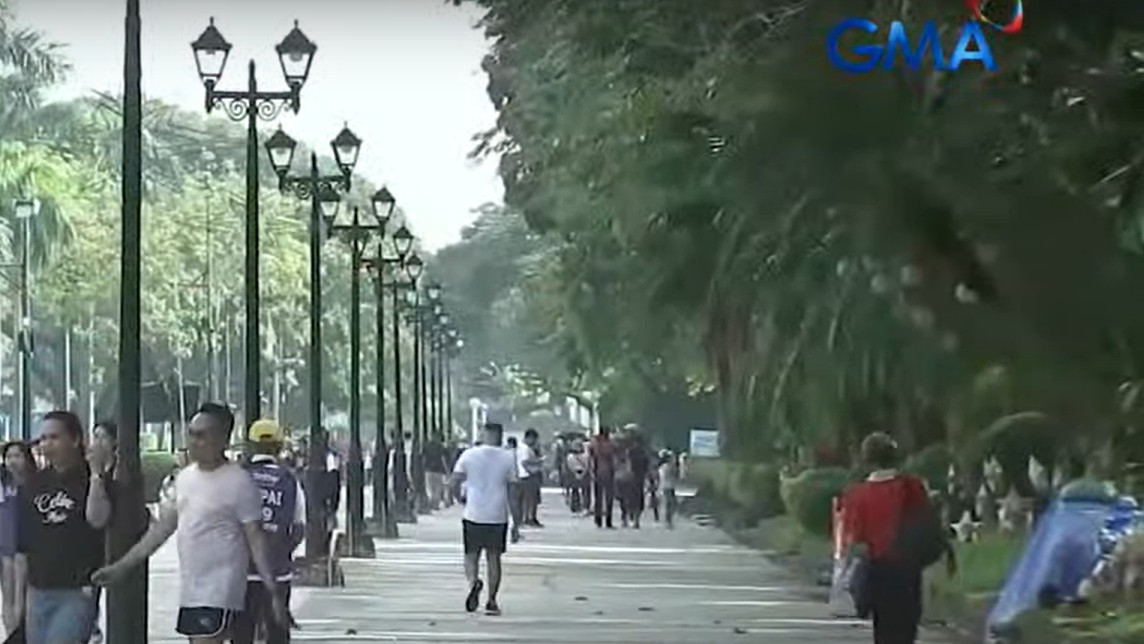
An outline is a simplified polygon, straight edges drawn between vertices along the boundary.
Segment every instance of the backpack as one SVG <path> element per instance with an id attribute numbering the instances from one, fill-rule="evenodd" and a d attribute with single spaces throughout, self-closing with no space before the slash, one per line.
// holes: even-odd
<path id="1" fill-rule="evenodd" d="M 915 507 L 903 511 L 897 532 L 891 546 L 891 555 L 894 560 L 918 570 L 924 569 L 937 562 L 948 549 L 948 536 L 937 507 L 927 497 L 923 503 Z M 910 479 L 903 479 L 904 484 Z"/>

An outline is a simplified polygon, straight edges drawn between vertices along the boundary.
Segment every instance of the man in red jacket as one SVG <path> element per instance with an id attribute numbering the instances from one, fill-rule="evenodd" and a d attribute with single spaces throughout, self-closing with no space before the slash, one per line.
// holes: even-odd
<path id="1" fill-rule="evenodd" d="M 865 597 L 873 617 L 875 644 L 915 644 L 922 610 L 922 569 L 902 561 L 894 548 L 904 518 L 927 505 L 929 501 L 924 483 L 916 477 L 900 473 L 895 469 L 899 458 L 897 445 L 891 437 L 882 433 L 875 433 L 864 439 L 861 448 L 863 462 L 874 469 L 867 479 L 850 487 L 842 498 L 847 532 L 853 544 L 869 561 L 865 587 Z"/>

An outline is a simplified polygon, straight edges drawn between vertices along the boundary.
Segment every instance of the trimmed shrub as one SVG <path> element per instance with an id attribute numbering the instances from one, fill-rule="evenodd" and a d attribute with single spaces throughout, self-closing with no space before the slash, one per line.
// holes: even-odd
<path id="1" fill-rule="evenodd" d="M 852 471 L 842 468 L 818 468 L 805 470 L 797 476 L 783 481 L 781 489 L 782 498 L 787 510 L 796 520 L 803 529 L 812 534 L 826 537 L 831 533 L 832 519 L 833 499 L 858 478 Z"/>
<path id="2" fill-rule="evenodd" d="M 912 474 L 921 478 L 925 481 L 931 491 L 945 492 L 948 482 L 948 473 L 952 458 L 949 450 L 944 444 L 937 444 L 928 447 L 906 459 L 902 466 L 902 471 Z"/>
<path id="3" fill-rule="evenodd" d="M 141 462 L 144 490 L 144 499 L 146 503 L 158 503 L 160 488 L 164 478 L 176 468 L 177 462 L 173 454 L 163 451 L 153 451 L 141 454 Z"/>
<path id="4" fill-rule="evenodd" d="M 781 484 L 777 468 L 766 464 L 735 463 L 731 475 L 732 480 L 729 495 L 732 501 L 743 510 L 744 519 L 747 524 L 753 526 L 760 520 L 783 514 L 785 509 L 781 495 Z"/>

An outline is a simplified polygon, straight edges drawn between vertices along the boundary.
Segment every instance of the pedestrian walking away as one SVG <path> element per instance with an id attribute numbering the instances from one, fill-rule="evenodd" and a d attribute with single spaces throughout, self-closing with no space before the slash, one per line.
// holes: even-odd
<path id="1" fill-rule="evenodd" d="M 107 453 L 93 450 L 87 463 L 84 457 L 84 429 L 75 413 L 53 410 L 44 416 L 40 444 L 47 467 L 33 473 L 20 491 L 17 548 L 27 561 L 27 595 L 22 622 L 25 629 L 25 641 L 32 644 L 86 643 L 91 636 L 96 610 L 95 594 L 91 576 L 104 562 L 104 532 L 112 513 L 112 485 L 105 475 Z"/>
<path id="2" fill-rule="evenodd" d="M 521 538 L 521 529 L 523 518 L 523 488 L 520 480 L 527 475 L 522 471 L 519 459 L 519 446 L 515 437 L 509 437 L 504 448 L 513 457 L 516 475 L 510 484 L 509 491 L 509 508 L 511 523 L 511 540 L 514 544 L 519 542 Z"/>
<path id="3" fill-rule="evenodd" d="M 641 519 L 645 504 L 645 495 L 650 469 L 650 458 L 641 435 L 637 429 L 632 429 L 621 461 L 622 465 L 617 467 L 617 477 L 623 497 L 622 508 L 624 515 L 624 524 L 639 530 L 641 524 Z"/>
<path id="4" fill-rule="evenodd" d="M 509 488 L 517 479 L 517 463 L 513 453 L 502 448 L 503 430 L 502 425 L 491 423 L 485 426 L 481 444 L 465 451 L 455 464 L 452 477 L 452 487 L 464 505 L 462 526 L 465 574 L 469 589 L 464 603 L 467 612 L 477 611 L 484 584 L 479 575 L 480 554 L 485 552 L 488 577 L 488 597 L 485 607 L 486 615 L 500 615 L 501 610 L 497 599 L 502 579 L 502 556 L 506 549 L 509 515 Z"/>
<path id="5" fill-rule="evenodd" d="M 300 482 L 291 470 L 281 464 L 275 456 L 281 452 L 285 437 L 284 429 L 275 421 L 264 419 L 252 424 L 248 434 L 251 456 L 245 466 L 261 495 L 262 528 L 270 565 L 276 581 L 277 599 L 288 610 L 294 570 L 293 554 L 305 535 L 305 495 Z M 235 619 L 233 644 L 254 644 L 257 630 L 262 629 L 265 644 L 287 644 L 290 640 L 290 625 L 277 622 L 274 618 L 274 598 L 268 594 L 256 569 L 252 566 L 248 573 L 244 609 Z"/>
<path id="6" fill-rule="evenodd" d="M 663 517 L 665 524 L 668 528 L 673 528 L 673 522 L 677 504 L 676 490 L 679 478 L 679 469 L 676 457 L 670 450 L 665 449 L 660 452 L 658 471 L 658 480 L 659 488 L 663 501 Z"/>
<path id="7" fill-rule="evenodd" d="M 588 510 L 590 491 L 588 458 L 582 440 L 577 440 L 573 444 L 566 458 L 567 462 L 566 467 L 570 490 L 570 508 L 573 514 L 579 514 Z"/>
<path id="8" fill-rule="evenodd" d="M 862 442 L 861 451 L 863 463 L 874 470 L 867 479 L 850 487 L 843 495 L 842 506 L 847 535 L 852 542 L 846 545 L 860 572 L 854 574 L 851 591 L 859 617 L 872 617 L 875 644 L 913 644 L 917 641 L 919 624 L 922 614 L 922 573 L 949 545 L 944 536 L 945 531 L 931 505 L 924 483 L 917 477 L 897 472 L 898 449 L 894 440 L 885 433 L 873 433 Z"/>
<path id="9" fill-rule="evenodd" d="M 590 447 L 590 460 L 593 482 L 593 489 L 594 517 L 597 527 L 613 528 L 613 513 L 615 488 L 616 448 L 610 437 L 610 429 L 604 426 L 597 436 L 593 437 Z"/>
<path id="10" fill-rule="evenodd" d="M 518 473 L 521 479 L 521 496 L 522 522 L 524 526 L 539 528 L 544 527 L 538 519 L 538 514 L 544 478 L 544 462 L 539 443 L 539 435 L 537 430 L 530 428 L 524 434 L 524 444 L 519 447 L 519 460 L 520 466 Z"/>
<path id="11" fill-rule="evenodd" d="M 280 626 L 290 623 L 285 604 L 281 601 L 262 529 L 262 505 L 259 490 L 246 470 L 225 457 L 234 426 L 234 418 L 229 408 L 222 404 L 206 403 L 194 414 L 187 432 L 187 448 L 191 463 L 176 476 L 173 498 L 162 504 L 159 518 L 142 538 L 119 560 L 97 571 L 93 578 L 100 586 L 114 583 L 132 568 L 146 560 L 176 532 L 180 579 L 179 610 L 175 630 L 195 644 L 220 644 L 231 636 L 236 617 L 244 608 L 247 585 L 247 572 L 252 560 L 272 605 L 273 618 Z"/>

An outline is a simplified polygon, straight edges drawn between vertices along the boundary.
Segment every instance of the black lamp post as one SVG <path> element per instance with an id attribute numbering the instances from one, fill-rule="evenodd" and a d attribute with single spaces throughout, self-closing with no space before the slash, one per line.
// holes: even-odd
<path id="1" fill-rule="evenodd" d="M 452 370 L 452 361 L 463 347 L 463 342 L 455 328 L 450 328 L 447 335 L 444 356 L 445 400 L 446 425 L 452 437 L 453 425 L 453 393 Z"/>
<path id="2" fill-rule="evenodd" d="M 272 121 L 287 107 L 296 113 L 300 110 L 300 91 L 308 77 L 317 46 L 295 26 L 276 48 L 289 90 L 272 92 L 258 91 L 255 62 L 251 60 L 248 67 L 248 85 L 246 90 L 226 91 L 215 89 L 225 67 L 232 46 L 217 29 L 212 18 L 208 27 L 192 44 L 199 76 L 206 89 L 205 106 L 207 113 L 219 108 L 236 122 L 247 121 L 246 198 L 244 291 L 245 305 L 245 331 L 244 348 L 245 360 L 244 417 L 247 425 L 260 417 L 261 404 L 260 336 L 259 315 L 259 208 L 258 119 Z"/>
<path id="3" fill-rule="evenodd" d="M 376 358 L 377 424 L 373 458 L 372 481 L 373 496 L 372 503 L 371 534 L 391 540 L 399 535 L 389 501 L 389 442 L 386 436 L 385 413 L 385 331 L 386 321 L 384 313 L 385 296 L 387 289 L 392 288 L 396 292 L 400 287 L 398 272 L 402 271 L 411 251 L 414 239 L 406 227 L 402 226 L 390 236 L 396 254 L 389 258 L 385 252 L 385 235 L 379 236 L 376 256 L 364 259 L 363 264 L 374 278 L 376 298 Z M 398 415 L 398 432 L 400 432 L 400 396 L 396 400 Z M 389 199 L 391 213 L 395 202 L 390 194 L 383 188 Z M 399 351 L 399 337 L 395 335 L 395 350 Z"/>
<path id="4" fill-rule="evenodd" d="M 31 440 L 32 411 L 31 362 L 34 344 L 33 340 L 30 286 L 31 222 L 39 210 L 39 203 L 32 199 L 17 199 L 13 205 L 14 216 L 19 223 L 16 239 L 18 247 L 16 254 L 19 260 L 11 266 L 18 270 L 16 281 L 19 299 L 18 307 L 19 319 L 19 329 L 17 333 L 18 357 L 18 372 L 19 414 L 21 430 L 21 439 L 26 442 Z"/>
<path id="5" fill-rule="evenodd" d="M 392 301 L 392 324 L 395 368 L 395 397 L 397 426 L 395 436 L 394 502 L 398 510 L 396 519 L 403 522 L 416 522 L 416 517 L 409 496 L 411 489 L 409 460 L 406 454 L 403 408 L 403 403 L 400 328 L 400 314 L 402 310 L 401 289 L 395 284 Z M 404 265 L 407 279 L 405 294 L 415 298 L 418 284 L 424 268 L 423 260 L 414 252 L 409 256 Z M 406 228 L 395 232 L 395 239 L 404 231 L 411 247 L 413 237 Z M 417 400 L 414 396 L 415 410 Z"/>
<path id="6" fill-rule="evenodd" d="M 437 374 L 437 337 L 439 332 L 440 316 L 430 315 L 425 325 L 425 340 L 427 381 L 426 390 L 428 394 L 427 399 L 429 422 L 427 426 L 427 439 L 436 442 L 441 436 L 441 429 L 439 415 L 439 398 L 440 392 Z"/>
<path id="7" fill-rule="evenodd" d="M 323 221 L 335 221 L 340 207 L 340 192 L 349 192 L 352 182 L 352 173 L 361 151 L 361 141 L 346 126 L 330 143 L 338 169 L 338 174 L 322 175 L 319 170 L 317 153 L 311 152 L 309 173 L 299 175 L 288 175 L 298 143 L 279 128 L 265 143 L 270 162 L 279 179 L 279 190 L 310 202 L 309 243 L 310 265 L 310 308 L 309 312 L 310 342 L 308 359 L 310 396 L 309 403 L 309 447 L 307 475 L 308 490 L 318 490 L 321 484 L 321 474 L 325 469 L 324 446 L 322 442 L 322 381 L 323 347 L 321 339 L 321 318 L 322 306 L 321 253 Z M 316 561 L 327 554 L 321 550 L 325 541 L 322 498 L 316 494 L 307 495 L 307 514 L 306 559 Z M 386 206 L 377 204 L 385 196 L 380 193 L 374 197 L 375 215 Z"/>
<path id="8" fill-rule="evenodd" d="M 432 388 L 432 349 L 433 337 L 438 318 L 442 311 L 442 306 L 440 302 L 440 286 L 435 284 L 426 290 L 429 304 L 420 310 L 418 320 L 421 327 L 422 367 L 420 376 L 422 384 L 422 403 L 425 422 L 423 423 L 422 446 L 436 434 L 434 405 L 434 392 Z"/>
<path id="9" fill-rule="evenodd" d="M 360 279 L 366 246 L 372 236 L 383 231 L 391 210 L 387 209 L 375 214 L 373 222 L 362 221 L 359 208 L 354 207 L 351 222 L 342 225 L 330 221 L 330 231 L 341 236 L 350 247 L 351 255 L 350 353 L 350 408 L 349 413 L 350 435 L 347 475 L 347 534 L 349 542 L 346 552 L 349 557 L 373 558 L 374 554 L 373 541 L 365 534 L 364 515 L 364 472 L 362 459 L 360 378 L 361 374 L 360 321 L 361 306 Z"/>
<path id="10" fill-rule="evenodd" d="M 118 446 L 114 475 L 118 493 L 116 503 L 120 511 L 114 512 L 108 535 L 109 556 L 114 560 L 125 554 L 147 530 L 144 490 L 140 456 L 140 427 L 142 367 L 141 354 L 141 267 L 142 149 L 141 34 L 140 0 L 127 0 L 125 18 L 124 75 L 121 188 L 122 198 L 118 357 L 118 385 L 117 408 L 119 425 Z M 148 568 L 145 562 L 131 570 L 124 579 L 107 589 L 107 641 L 125 644 L 145 644 L 148 639 Z"/>
<path id="11" fill-rule="evenodd" d="M 436 422 L 438 439 L 444 441 L 451 428 L 446 425 L 445 412 L 445 383 L 444 368 L 446 343 L 450 329 L 450 316 L 445 311 L 438 316 L 434 339 L 434 369 L 433 376 L 435 380 Z"/>

